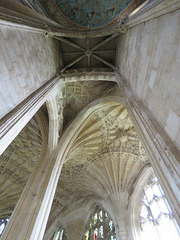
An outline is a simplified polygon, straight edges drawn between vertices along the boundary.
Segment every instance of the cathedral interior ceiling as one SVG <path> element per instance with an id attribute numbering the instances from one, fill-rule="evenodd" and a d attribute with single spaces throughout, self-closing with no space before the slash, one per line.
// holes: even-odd
<path id="1" fill-rule="evenodd" d="M 53 211 L 58 211 L 65 210 L 75 202 L 81 200 L 104 199 L 111 198 L 112 193 L 123 192 L 130 192 L 133 184 L 138 174 L 148 162 L 145 152 L 134 128 L 126 109 L 121 104 L 117 103 L 118 104 L 107 104 L 102 107 L 95 110 L 86 120 L 83 127 L 73 144 L 66 158 L 66 162 L 63 166 L 62 171 L 53 203 Z"/>
<path id="2" fill-rule="evenodd" d="M 144 2 L 144 0 L 111 0 L 107 1 L 93 0 L 84 1 L 86 0 L 36 0 L 32 1 L 22 0 L 17 0 L 20 2 L 34 10 L 39 12 L 44 15 L 56 22 L 59 23 L 59 26 L 67 30 L 68 29 L 73 31 L 76 30 L 83 32 L 84 31 L 89 31 L 94 30 L 101 31 L 101 30 L 114 28 L 114 27 L 123 25 L 126 18 L 132 12 Z"/>
<path id="3" fill-rule="evenodd" d="M 93 111 L 85 121 L 65 160 L 53 203 L 52 211 L 61 213 L 74 203 L 80 200 L 89 201 L 93 199 L 98 199 L 109 198 L 113 192 L 119 191 L 122 192 L 130 192 L 138 173 L 147 163 L 147 158 L 143 148 L 128 114 L 126 109 L 119 102 L 113 103 L 109 102 Z M 15 139 L 1 157 L 0 176 L 1 185 L 0 190 L 1 199 L 5 199 L 1 203 L 0 216 L 9 216 L 12 212 L 32 172 L 42 150 L 43 142 L 39 126 L 34 117 Z M 66 83 L 59 94 L 56 99 L 59 111 L 63 109 L 63 129 L 66 129 L 76 116 L 90 103 L 95 100 L 109 95 L 113 96 L 116 95 L 117 88 L 116 83 L 107 81 L 84 81 L 80 82 L 74 82 Z M 46 106 L 44 104 L 43 111 L 47 114 Z"/>
<path id="4" fill-rule="evenodd" d="M 80 69 L 87 68 L 89 69 L 94 68 L 92 69 L 106 68 L 110 71 L 115 71 L 116 69 L 115 65 L 116 59 L 116 49 L 118 32 L 114 34 L 109 36 L 104 37 L 82 38 L 68 38 L 55 36 L 53 37 L 60 41 L 59 42 L 61 51 L 60 56 L 61 56 L 62 66 L 60 70 L 61 73 L 67 70 L 68 69 Z"/>
<path id="5" fill-rule="evenodd" d="M 113 24 L 120 20 L 125 13 L 132 11 L 133 7 L 139 1 L 135 0 L 127 0 L 129 1 L 115 0 L 104 1 L 94 0 L 84 1 L 80 0 L 76 1 L 60 0 L 45 0 L 46 8 L 49 12 L 51 16 L 53 16 L 54 20 L 60 23 L 63 21 L 65 25 L 76 27 L 81 29 L 86 28 L 97 28 L 102 27 Z"/>
<path id="6" fill-rule="evenodd" d="M 134 185 L 144 168 L 149 167 L 149 162 L 147 156 L 126 108 L 118 101 L 110 101 L 100 105 L 93 110 L 79 127 L 79 131 L 66 156 L 61 172 L 51 210 L 52 222 L 55 216 L 67 217 L 67 211 L 77 207 L 81 201 L 86 204 L 95 201 L 99 202 L 106 201 L 106 206 L 114 201 L 114 196 L 123 193 L 130 195 L 133 191 Z M 84 74 L 88 71 L 101 71 L 111 76 L 117 72 L 116 65 L 116 49 L 118 33 L 113 33 L 115 34 L 98 37 L 73 38 L 52 36 L 59 41 L 60 49 L 59 55 L 62 63 L 59 72 L 62 79 L 62 87 L 60 92 L 55 97 L 57 107 L 55 110 L 58 116 L 59 128 L 54 130 L 65 132 L 69 126 L 81 113 L 81 111 L 95 101 L 108 96 L 121 97 L 119 86 L 117 95 L 117 83 L 101 78 L 99 81 L 95 79 L 88 81 L 63 81 L 63 79 L 73 78 L 75 72 Z M 35 115 L 0 157 L 0 196 L 1 200 L 0 213 L 0 218 L 9 217 L 13 211 L 42 153 L 44 140 L 42 135 L 41 128 Z M 122 19 L 126 14 L 131 12 L 140 4 L 145 1 L 139 0 L 113 0 L 107 1 L 91 0 L 87 1 L 83 0 L 35 0 L 35 10 L 39 6 L 44 13 L 65 27 L 76 31 L 108 28 L 120 23 Z M 44 104 L 41 110 L 48 120 L 48 105 Z M 119 197 L 118 201 L 122 201 Z"/>
<path id="7" fill-rule="evenodd" d="M 61 213 L 74 203 L 80 200 L 90 201 L 93 199 L 110 199 L 114 192 L 131 192 L 132 186 L 136 179 L 138 174 L 148 162 L 147 157 L 125 107 L 118 102 L 116 104 L 109 103 L 94 110 L 86 120 L 80 132 L 67 155 L 66 160 L 63 166 L 55 196 L 53 202 L 52 210 Z M 10 216 L 40 156 L 43 146 L 43 142 L 39 125 L 34 117 L 15 139 L 1 156 L 0 167 L 0 194 L 1 200 L 0 217 Z M 69 27 L 90 28 L 100 28 L 117 23 L 125 13 L 133 10 L 133 8 L 142 2 L 137 0 L 123 1 L 92 1 L 65 1 L 52 0 L 41 1 L 37 1 L 44 6 L 46 11 L 58 21 Z M 54 36 L 59 41 L 61 50 L 60 54 L 61 58 L 62 66 L 60 70 L 62 76 L 72 70 L 86 69 L 90 70 L 103 68 L 105 72 L 116 72 L 116 57 L 117 33 L 104 37 L 82 38 L 69 38 Z M 76 116 L 91 102 L 104 96 L 113 95 L 116 83 L 102 80 L 100 81 L 80 81 L 65 83 L 60 93 L 56 98 L 59 118 L 63 117 L 63 130 L 66 129 Z M 48 116 L 45 104 L 43 108 Z M 103 8 L 104 16 L 102 13 Z"/>

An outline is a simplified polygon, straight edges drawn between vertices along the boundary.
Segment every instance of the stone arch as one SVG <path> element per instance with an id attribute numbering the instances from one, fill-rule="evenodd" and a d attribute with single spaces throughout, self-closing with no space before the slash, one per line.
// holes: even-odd
<path id="1" fill-rule="evenodd" d="M 162 187 L 167 196 L 167 198 L 178 222 L 179 218 L 179 211 L 177 197 L 179 196 L 179 192 L 177 188 L 177 180 L 175 186 L 173 183 L 177 175 L 176 176 L 177 169 L 174 174 L 173 171 L 169 172 L 168 165 L 171 169 L 170 164 L 175 165 L 179 168 L 178 164 L 172 159 L 176 158 L 171 154 L 167 154 L 168 149 L 167 149 L 166 145 L 169 141 L 163 141 L 163 136 L 156 132 L 153 124 L 144 111 L 144 108 L 140 109 L 137 103 L 138 102 L 132 103 L 132 98 L 127 95 L 123 98 L 119 96 L 112 96 L 101 98 L 92 102 L 88 106 L 84 108 L 66 130 L 63 135 L 58 145 L 56 153 L 56 158 L 61 160 L 61 168 L 65 160 L 67 154 L 78 134 L 82 128 L 85 120 L 94 110 L 110 102 L 116 104 L 123 104 L 126 108 L 129 114 L 139 136 L 145 148 L 155 173 L 159 179 Z M 169 176 L 171 184 L 167 184 L 168 180 Z M 162 160 L 159 163 L 159 159 L 164 159 Z"/>
<path id="2" fill-rule="evenodd" d="M 60 169 L 66 160 L 66 157 L 72 146 L 78 135 L 83 128 L 85 124 L 85 120 L 96 110 L 108 104 L 115 105 L 121 105 L 125 106 L 126 102 L 121 97 L 117 96 L 111 96 L 107 97 L 104 97 L 94 101 L 84 108 L 76 118 L 69 126 L 64 133 L 58 145 L 56 156 L 57 161 L 61 159 L 61 162 Z M 124 240 L 125 238 L 125 231 L 123 228 L 123 231 L 119 231 L 118 235 L 120 236 L 124 233 Z M 118 228 L 118 220 L 117 222 L 114 216 L 113 218 L 113 222 L 114 220 L 117 230 Z M 101 202 L 100 203 L 106 210 L 106 208 L 104 204 L 106 204 Z M 115 211 L 112 210 L 111 213 L 112 217 Z M 124 199 L 126 199 L 126 195 Z M 122 225 L 122 220 L 121 223 Z"/>

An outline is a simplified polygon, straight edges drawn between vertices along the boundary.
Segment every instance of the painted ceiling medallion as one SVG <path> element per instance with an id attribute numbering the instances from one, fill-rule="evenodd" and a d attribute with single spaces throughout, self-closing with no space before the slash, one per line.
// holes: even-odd
<path id="1" fill-rule="evenodd" d="M 125 14 L 133 10 L 134 6 L 139 0 L 47 0 L 46 4 L 48 9 L 50 13 L 54 18 L 57 22 L 62 23 L 62 17 L 67 23 L 64 25 L 70 24 L 80 28 L 99 28 L 111 25 L 117 22 Z"/>

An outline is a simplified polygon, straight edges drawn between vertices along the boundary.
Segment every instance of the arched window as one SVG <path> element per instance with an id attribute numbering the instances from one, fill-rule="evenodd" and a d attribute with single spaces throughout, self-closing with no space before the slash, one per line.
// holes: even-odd
<path id="1" fill-rule="evenodd" d="M 84 234 L 82 240 L 99 240 L 103 239 L 112 240 L 116 240 L 116 233 L 113 221 L 112 220 L 108 214 L 107 212 L 106 212 L 98 206 L 97 206 L 94 213 L 91 216 L 86 226 L 86 229 Z"/>
<path id="2" fill-rule="evenodd" d="M 172 212 L 166 200 L 162 189 L 158 181 L 157 177 L 153 176 L 151 176 L 147 184 L 144 186 L 142 196 L 142 203 L 139 214 L 140 224 L 140 236 L 141 240 L 169 240 L 171 239 L 176 240 L 180 240 L 180 236 L 178 231 L 176 227 L 177 225 L 174 219 L 173 220 Z"/>
<path id="3" fill-rule="evenodd" d="M 58 231 L 55 232 L 53 238 L 53 240 L 67 240 L 67 235 L 65 229 L 61 226 Z"/>
<path id="4" fill-rule="evenodd" d="M 9 218 L 4 218 L 0 219 L 0 237 L 1 237 L 4 231 L 6 226 L 9 221 Z"/>

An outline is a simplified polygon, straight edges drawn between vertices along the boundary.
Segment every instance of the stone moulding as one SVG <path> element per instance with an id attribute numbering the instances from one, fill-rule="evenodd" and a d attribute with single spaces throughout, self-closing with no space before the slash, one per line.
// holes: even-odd
<path id="1" fill-rule="evenodd" d="M 78 70 L 70 71 L 65 74 L 62 74 L 61 76 L 61 80 L 65 82 L 69 82 L 86 81 L 107 81 L 116 82 L 116 76 L 115 72 L 109 72 L 104 69 L 93 69 L 89 71 L 89 69 L 84 69 L 82 70 Z"/>

